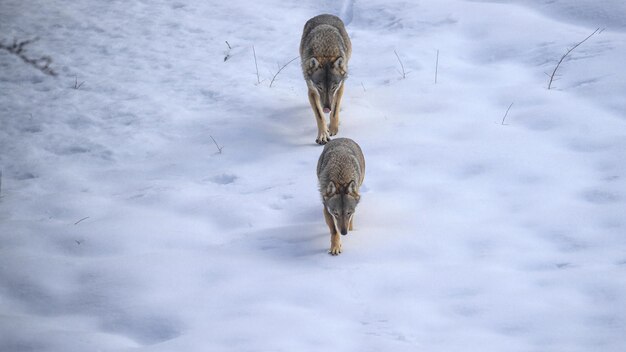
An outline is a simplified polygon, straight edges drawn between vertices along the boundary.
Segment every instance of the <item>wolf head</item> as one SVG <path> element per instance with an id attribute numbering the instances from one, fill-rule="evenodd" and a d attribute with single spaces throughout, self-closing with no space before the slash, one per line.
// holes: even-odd
<path id="1" fill-rule="evenodd" d="M 348 185 L 342 187 L 337 185 L 331 181 L 326 188 L 323 195 L 324 205 L 334 220 L 335 228 L 343 235 L 347 234 L 350 222 L 355 213 L 355 209 L 360 199 L 360 196 L 355 181 L 351 181 Z"/>
<path id="2" fill-rule="evenodd" d="M 337 92 L 347 77 L 347 69 L 346 62 L 343 57 L 339 57 L 322 65 L 315 57 L 309 59 L 307 71 L 308 75 L 307 83 L 310 87 L 318 92 L 324 113 L 328 113 L 332 109 Z"/>

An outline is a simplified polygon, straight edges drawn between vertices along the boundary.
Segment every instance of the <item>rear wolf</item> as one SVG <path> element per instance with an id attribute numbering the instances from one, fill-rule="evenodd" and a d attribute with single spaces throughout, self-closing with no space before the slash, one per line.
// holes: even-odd
<path id="1" fill-rule="evenodd" d="M 353 225 L 355 209 L 360 199 L 359 189 L 364 179 L 365 165 L 365 160 L 359 145 L 351 139 L 345 138 L 337 138 L 327 143 L 320 156 L 317 167 L 317 173 L 323 204 L 323 213 L 331 234 L 331 245 L 328 253 L 335 256 L 343 251 L 339 234 L 344 235 L 353 230 Z"/>
<path id="2" fill-rule="evenodd" d="M 300 46 L 300 56 L 304 77 L 308 87 L 308 97 L 316 118 L 318 133 L 316 143 L 323 145 L 330 141 L 330 136 L 338 134 L 340 105 L 343 93 L 345 79 L 347 78 L 348 64 L 351 54 L 351 42 L 341 19 L 332 15 L 324 14 L 312 18 L 305 24 Z M 330 126 L 327 128 L 324 114 L 330 112 Z"/>

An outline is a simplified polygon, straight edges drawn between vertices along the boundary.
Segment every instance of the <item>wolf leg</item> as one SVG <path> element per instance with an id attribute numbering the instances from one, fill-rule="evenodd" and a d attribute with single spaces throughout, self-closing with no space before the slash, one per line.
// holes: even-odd
<path id="1" fill-rule="evenodd" d="M 338 133 L 339 123 L 339 113 L 343 92 L 344 87 L 344 83 L 342 83 L 336 94 L 336 96 L 332 107 L 330 119 L 330 124 L 329 128 L 330 136 L 334 136 Z"/>
<path id="2" fill-rule="evenodd" d="M 323 145 L 327 143 L 330 140 L 323 111 L 321 105 L 319 97 L 317 93 L 309 89 L 308 95 L 310 103 L 314 112 L 317 124 L 318 130 L 318 137 L 317 135 L 316 143 Z"/>
<path id="3" fill-rule="evenodd" d="M 353 231 L 353 225 L 354 215 L 352 215 L 351 219 L 350 217 L 349 227 L 349 231 Z"/>
<path id="4" fill-rule="evenodd" d="M 341 243 L 340 236 L 336 228 L 332 217 L 325 207 L 323 210 L 325 219 L 330 231 L 331 235 L 331 246 L 328 253 L 334 256 L 341 253 Z"/>

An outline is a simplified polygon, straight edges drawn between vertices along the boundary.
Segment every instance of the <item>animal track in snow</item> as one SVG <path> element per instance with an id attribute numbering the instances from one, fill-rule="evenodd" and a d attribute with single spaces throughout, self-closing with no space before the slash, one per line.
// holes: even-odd
<path id="1" fill-rule="evenodd" d="M 166 341 L 180 336 L 181 332 L 176 323 L 167 317 L 151 313 L 146 315 L 125 313 L 117 312 L 120 314 L 114 314 L 106 320 L 103 326 L 105 329 L 113 332 L 118 332 L 142 344 L 150 345 Z"/>
<path id="2" fill-rule="evenodd" d="M 609 192 L 596 189 L 591 189 L 583 192 L 582 196 L 587 202 L 595 204 L 607 204 L 616 202 L 620 200 L 617 194 Z"/>
<path id="3" fill-rule="evenodd" d="M 214 183 L 224 185 L 234 183 L 237 178 L 237 176 L 236 175 L 228 174 L 219 174 L 221 175 L 217 175 L 210 178 L 210 181 Z"/>

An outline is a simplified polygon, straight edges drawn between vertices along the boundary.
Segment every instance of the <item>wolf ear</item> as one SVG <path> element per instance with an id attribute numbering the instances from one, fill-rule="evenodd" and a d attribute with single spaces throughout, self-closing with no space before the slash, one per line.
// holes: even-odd
<path id="1" fill-rule="evenodd" d="M 309 69 L 315 69 L 319 67 L 319 61 L 315 58 L 314 57 L 309 60 Z"/>
<path id="2" fill-rule="evenodd" d="M 331 181 L 327 186 L 325 192 L 325 197 L 330 197 L 336 194 L 337 190 L 335 185 L 334 182 Z"/>
<path id="3" fill-rule="evenodd" d="M 348 185 L 346 188 L 346 193 L 353 196 L 359 196 L 358 191 L 356 184 L 354 180 L 352 180 Z"/>
<path id="4" fill-rule="evenodd" d="M 340 69 L 345 71 L 345 61 L 343 57 L 340 57 L 336 59 L 334 63 L 334 68 L 336 69 Z"/>

